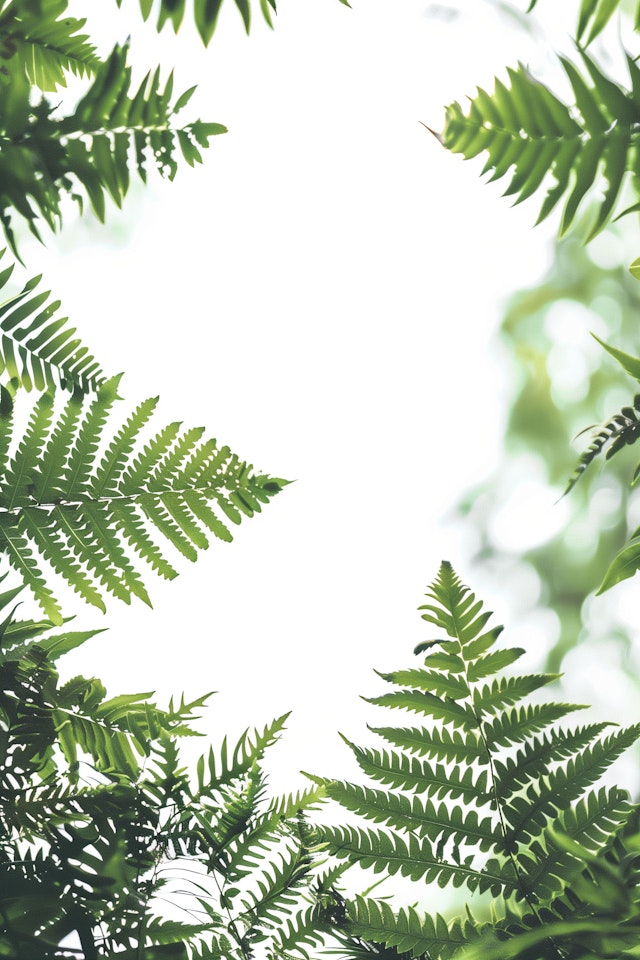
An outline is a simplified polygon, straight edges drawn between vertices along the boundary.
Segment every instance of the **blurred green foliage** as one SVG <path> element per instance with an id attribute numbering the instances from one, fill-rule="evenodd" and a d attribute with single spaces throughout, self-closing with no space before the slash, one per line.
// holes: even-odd
<path id="1" fill-rule="evenodd" d="M 505 464 L 482 484 L 471 491 L 457 509 L 476 530 L 479 537 L 475 560 L 514 567 L 531 566 L 540 580 L 539 605 L 554 610 L 559 617 L 560 633 L 547 657 L 546 669 L 557 670 L 566 652 L 580 640 L 583 600 L 599 586 L 614 554 L 620 549 L 629 531 L 629 482 L 636 451 L 624 451 L 603 469 L 601 463 L 592 465 L 567 499 L 569 518 L 560 531 L 536 546 L 517 552 L 502 547 L 495 520 L 512 492 L 514 474 L 527 472 L 527 464 L 534 457 L 545 479 L 562 495 L 580 453 L 589 444 L 589 433 L 576 437 L 587 425 L 605 420 L 622 405 L 633 401 L 634 385 L 589 334 L 590 330 L 605 340 L 636 353 L 639 342 L 640 285 L 622 265 L 611 269 L 594 261 L 593 251 L 571 237 L 556 244 L 551 268 L 542 281 L 511 296 L 498 335 L 498 348 L 511 368 L 509 412 L 505 432 Z M 622 622 L 608 623 L 607 636 L 627 645 Z M 606 256 L 606 244 L 621 246 L 615 231 L 599 245 Z"/>

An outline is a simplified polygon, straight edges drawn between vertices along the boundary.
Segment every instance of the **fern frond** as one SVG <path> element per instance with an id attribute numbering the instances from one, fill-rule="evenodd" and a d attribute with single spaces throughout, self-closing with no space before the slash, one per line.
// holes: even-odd
<path id="1" fill-rule="evenodd" d="M 455 799 L 464 798 L 467 802 L 472 803 L 486 797 L 487 785 L 487 774 L 483 771 L 479 776 L 471 766 L 449 769 L 443 764 L 432 765 L 416 758 L 390 752 L 361 748 L 351 743 L 343 737 L 364 773 L 377 781 L 395 788 L 430 794 L 437 799 L 448 797 Z"/>
<path id="2" fill-rule="evenodd" d="M 455 920 L 449 923 L 439 914 L 421 916 L 414 907 L 401 908 L 396 914 L 386 901 L 378 901 L 358 896 L 347 904 L 349 935 L 383 944 L 411 957 L 426 957 L 447 960 L 480 935 L 479 926 L 469 921 Z"/>
<path id="3" fill-rule="evenodd" d="M 271 802 L 268 813 L 275 815 L 283 820 L 288 820 L 304 811 L 314 809 L 324 800 L 326 793 L 324 786 L 321 783 L 313 787 L 299 791 L 295 794 L 291 794 L 275 798 Z"/>
<path id="4" fill-rule="evenodd" d="M 552 763 L 569 757 L 594 740 L 610 724 L 604 723 L 595 723 L 572 731 L 555 730 L 553 736 L 547 734 L 526 741 L 524 746 L 513 756 L 506 757 L 504 761 L 496 760 L 495 770 L 498 793 L 503 800 L 507 800 L 512 794 L 521 790 L 526 784 L 538 782 L 542 774 L 547 773 Z"/>
<path id="5" fill-rule="evenodd" d="M 128 48 L 116 46 L 106 61 L 97 67 L 94 79 L 72 114 L 58 119 L 54 108 L 44 99 L 39 106 L 31 106 L 28 82 L 20 87 L 16 77 L 11 78 L 16 107 L 12 116 L 0 115 L 0 215 L 11 250 L 17 251 L 11 224 L 11 213 L 14 209 L 25 219 L 31 231 L 39 238 L 37 222 L 41 217 L 53 231 L 60 225 L 62 214 L 62 198 L 68 194 L 82 206 L 84 194 L 98 218 L 104 221 L 107 195 L 119 207 L 129 188 L 132 168 L 145 182 L 150 161 L 161 175 L 173 179 L 177 171 L 177 157 L 181 155 L 190 166 L 203 160 L 199 149 L 206 148 L 212 136 L 225 132 L 223 125 L 197 120 L 177 129 L 174 117 L 187 103 L 193 89 L 172 102 L 173 78 L 161 85 L 159 70 L 145 78 L 137 89 L 133 90 L 131 69 L 127 64 Z"/>
<path id="6" fill-rule="evenodd" d="M 323 781 L 327 795 L 352 812 L 373 822 L 387 824 L 396 829 L 405 830 L 419 837 L 427 837 L 431 842 L 442 846 L 451 839 L 456 847 L 470 842 L 483 851 L 491 849 L 500 838 L 495 823 L 488 817 L 480 818 L 475 810 L 464 811 L 459 807 L 444 803 L 437 804 L 428 799 L 423 800 L 418 796 L 409 797 L 397 792 L 376 790 L 346 782 L 336 781 Z"/>
<path id="7" fill-rule="evenodd" d="M 602 788 L 597 792 L 591 793 L 578 803 L 563 810 L 551 825 L 552 831 L 557 831 L 577 842 L 594 854 L 602 856 L 613 843 L 615 837 L 628 820 L 632 811 L 627 794 L 616 788 Z M 539 899 L 555 897 L 566 888 L 570 874 L 568 869 L 569 860 L 565 850 L 554 842 L 553 834 L 544 836 L 544 845 L 537 842 L 529 853 L 525 852 L 518 859 L 523 872 L 523 886 Z"/>
<path id="8" fill-rule="evenodd" d="M 191 559 L 208 544 L 206 531 L 227 542 L 232 536 L 220 514 L 229 512 L 218 508 L 225 497 L 238 497 L 246 509 L 232 512 L 234 523 L 258 511 L 286 482 L 252 474 L 250 467 L 212 441 L 199 445 L 200 430 L 190 432 L 192 452 L 175 425 L 158 433 L 140 454 L 136 452 L 137 442 L 155 407 L 155 399 L 141 404 L 98 459 L 98 453 L 117 395 L 117 379 L 103 382 L 94 401 L 73 395 L 58 418 L 51 394 L 44 394 L 35 404 L 27 430 L 16 451 L 0 472 L 0 549 L 36 595 L 50 618 L 59 623 L 59 608 L 40 571 L 36 555 L 46 560 L 87 601 L 103 609 L 105 592 L 130 603 L 132 595 L 149 603 L 148 594 L 133 559 L 142 559 L 161 575 L 171 578 L 176 573 L 149 532 L 158 534 Z M 174 444 L 181 448 L 180 458 L 187 457 L 186 467 L 172 470 L 158 486 L 157 466 L 167 459 Z M 235 765 L 246 763 L 253 747 L 245 740 L 238 748 Z M 197 470 L 188 469 L 196 461 Z"/>
<path id="9" fill-rule="evenodd" d="M 494 719 L 487 723 L 485 728 L 488 739 L 499 746 L 505 746 L 522 742 L 533 733 L 537 733 L 576 710 L 585 709 L 585 705 L 581 705 L 547 702 L 529 704 L 503 712 Z"/>
<path id="10" fill-rule="evenodd" d="M 311 858 L 297 850 L 289 850 L 279 854 L 267 865 L 263 865 L 259 872 L 254 874 L 255 892 L 251 891 L 243 902 L 245 914 L 252 924 L 271 927 L 276 926 L 281 922 L 283 915 L 291 914 L 292 908 L 297 905 L 299 889 L 306 881 L 313 866 Z"/>
<path id="11" fill-rule="evenodd" d="M 0 303 L 0 373 L 6 373 L 14 385 L 30 390 L 54 390 L 58 385 L 67 389 L 77 389 L 84 393 L 96 390 L 105 378 L 98 364 L 78 339 L 72 339 L 76 329 L 68 326 L 66 318 L 54 318 L 60 306 L 60 301 L 49 301 L 50 291 L 35 292 L 41 278 L 35 277 L 26 283 L 20 291 Z M 14 267 L 11 265 L 0 273 L 0 291 L 9 284 Z M 5 249 L 0 251 L 0 258 L 6 253 Z"/>
<path id="12" fill-rule="evenodd" d="M 424 619 L 446 634 L 442 639 L 432 638 L 415 648 L 425 655 L 423 668 L 380 674 L 387 682 L 404 685 L 396 693 L 370 699 L 374 705 L 422 712 L 429 719 L 425 727 L 370 727 L 387 742 L 387 750 L 357 747 L 345 738 L 365 776 L 383 787 L 311 778 L 325 786 L 328 796 L 366 823 L 379 825 L 377 830 L 348 826 L 322 829 L 321 835 L 334 856 L 382 875 L 395 875 L 490 892 L 496 903 L 494 918 L 487 925 L 505 943 L 530 928 L 567 920 L 572 925 L 582 910 L 580 881 L 572 878 L 572 853 L 554 840 L 556 830 L 597 857 L 609 856 L 612 845 L 634 811 L 623 791 L 591 788 L 622 752 L 640 737 L 640 724 L 602 736 L 609 724 L 593 723 L 574 730 L 556 725 L 580 706 L 560 703 L 528 702 L 526 698 L 556 677 L 548 675 L 502 676 L 521 657 L 520 649 L 495 647 L 501 630 L 489 626 L 482 604 L 461 581 L 445 561 L 421 608 Z M 434 917 L 423 919 L 409 912 L 397 914 L 384 903 L 369 901 L 362 908 L 362 925 L 346 926 L 348 934 L 371 942 L 371 953 L 399 950 L 431 957 L 467 956 L 465 944 L 481 927 L 469 917 L 455 929 Z M 565 954 L 553 952 L 522 954 L 529 960 Z M 424 697 L 440 702 L 440 707 L 417 708 Z M 356 944 L 344 956 L 365 956 L 366 950 Z"/>
<path id="13" fill-rule="evenodd" d="M 640 107 L 633 94 L 616 85 L 602 73 L 583 49 L 581 55 L 592 85 L 585 80 L 573 63 L 561 57 L 561 62 L 571 84 L 576 101 L 575 111 L 571 110 L 545 86 L 534 79 L 524 67 L 508 71 L 510 86 L 496 79 L 493 96 L 480 88 L 466 114 L 457 102 L 448 108 L 443 138 L 446 149 L 463 154 L 466 160 L 486 152 L 487 158 L 483 172 L 491 172 L 491 180 L 501 179 L 514 169 L 504 195 L 514 196 L 516 204 L 531 196 L 552 176 L 553 181 L 542 204 L 538 222 L 546 218 L 564 197 L 565 203 L 560 228 L 561 235 L 568 230 L 583 199 L 592 195 L 601 176 L 607 184 L 589 235 L 589 240 L 602 229 L 612 215 L 629 171 L 633 170 L 640 118 Z M 634 90 L 638 68 L 631 60 L 629 67 Z"/>
<path id="14" fill-rule="evenodd" d="M 265 750 L 277 741 L 290 713 L 286 713 L 265 726 L 262 731 L 247 728 L 236 743 L 230 758 L 226 736 L 223 740 L 218 759 L 212 746 L 207 756 L 200 756 L 197 765 L 198 793 L 207 795 L 248 772 L 262 756 Z"/>
<path id="15" fill-rule="evenodd" d="M 602 32 L 620 6 L 620 0 L 582 0 L 580 8 L 576 37 L 577 41 L 586 47 Z M 634 18 L 636 30 L 640 25 L 640 3 L 636 3 Z"/>
<path id="16" fill-rule="evenodd" d="M 100 62 L 88 36 L 80 33 L 86 21 L 68 17 L 68 0 L 50 0 L 45 4 L 30 5 L 18 0 L 12 0 L 0 9 L 0 47 L 5 68 L 10 77 L 17 71 L 23 72 L 28 82 L 44 92 L 55 92 L 59 86 L 65 87 L 68 73 L 81 77 L 94 71 Z"/>
<path id="17" fill-rule="evenodd" d="M 479 759 L 485 755 L 485 747 L 481 739 L 470 731 L 465 731 L 464 735 L 456 730 L 449 731 L 444 725 L 442 728 L 434 727 L 426 737 L 424 728 L 369 727 L 370 730 L 392 745 L 410 753 L 458 763 L 463 762 L 469 763 L 474 759 Z"/>
<path id="18" fill-rule="evenodd" d="M 421 880 L 444 887 L 451 883 L 455 888 L 465 885 L 471 890 L 482 892 L 488 890 L 495 896 L 506 891 L 509 895 L 515 888 L 516 877 L 509 863 L 502 866 L 495 860 L 488 861 L 482 870 L 471 867 L 472 856 L 461 858 L 459 863 L 443 861 L 427 841 L 408 836 L 407 841 L 389 831 L 377 832 L 348 826 L 338 827 L 322 827 L 319 834 L 329 845 L 332 853 L 336 856 L 372 869 L 376 873 L 386 872 L 391 876 L 398 874 L 416 881 Z"/>
<path id="19" fill-rule="evenodd" d="M 571 804 L 584 794 L 586 788 L 596 782 L 613 762 L 640 737 L 640 724 L 617 732 L 584 748 L 570 757 L 564 764 L 530 786 L 524 795 L 514 796 L 503 810 L 505 820 L 509 825 L 505 833 L 506 842 L 510 845 L 538 835 L 560 811 L 568 809 Z"/>
<path id="20" fill-rule="evenodd" d="M 193 16 L 195 25 L 205 46 L 211 41 L 216 28 L 223 0 L 193 0 Z M 157 30 L 161 31 L 167 21 L 171 25 L 176 33 L 183 22 L 186 8 L 185 0 L 178 3 L 167 0 L 159 0 L 157 7 Z M 235 5 L 241 17 L 247 34 L 250 32 L 252 8 L 250 0 L 234 0 Z M 273 26 L 272 16 L 277 13 L 276 6 L 276 0 L 260 0 L 259 5 L 265 21 L 269 27 Z M 146 21 L 150 16 L 154 5 L 152 0 L 139 0 L 140 8 L 143 16 Z M 119 7 L 123 0 L 116 0 Z"/>

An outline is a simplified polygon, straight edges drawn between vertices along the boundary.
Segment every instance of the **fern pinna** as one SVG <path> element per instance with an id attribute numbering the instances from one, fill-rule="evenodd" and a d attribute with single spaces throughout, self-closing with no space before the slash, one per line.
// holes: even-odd
<path id="1" fill-rule="evenodd" d="M 493 95 L 480 88 L 465 111 L 457 102 L 448 107 L 442 141 L 446 148 L 469 159 L 485 152 L 487 157 L 483 173 L 490 173 L 490 181 L 512 175 L 504 194 L 519 203 L 547 185 L 538 220 L 542 221 L 564 199 L 560 230 L 563 234 L 571 225 L 584 198 L 596 193 L 603 178 L 606 186 L 589 233 L 589 239 L 600 231 L 612 216 L 630 171 L 636 171 L 635 158 L 638 142 L 640 69 L 632 57 L 627 57 L 632 90 L 626 91 L 604 75 L 588 55 L 580 51 L 592 86 L 570 60 L 561 60 L 575 96 L 575 107 L 569 108 L 547 87 L 533 78 L 523 66 L 509 70 L 509 86 L 496 78 Z M 639 208 L 637 202 L 619 215 Z"/>
<path id="2" fill-rule="evenodd" d="M 553 918 L 560 920 L 588 915 L 591 909 L 571 885 L 570 855 L 554 837 L 557 833 L 600 857 L 610 848 L 632 809 L 626 793 L 617 787 L 590 789 L 612 762 L 640 736 L 640 725 L 603 735 L 606 723 L 592 723 L 570 729 L 560 722 L 579 706 L 527 697 L 558 677 L 546 674 L 520 675 L 501 673 L 521 657 L 524 650 L 496 646 L 501 629 L 488 626 L 490 615 L 445 561 L 428 592 L 422 617 L 447 635 L 421 643 L 415 653 L 426 653 L 424 666 L 380 675 L 395 689 L 368 701 L 379 706 L 414 713 L 425 720 L 424 726 L 385 726 L 372 728 L 385 744 L 383 749 L 361 748 L 347 741 L 365 775 L 382 787 L 320 779 L 329 796 L 365 821 L 382 826 L 374 828 L 356 825 L 323 828 L 323 834 L 335 856 L 388 876 L 398 874 L 419 881 L 491 894 L 496 920 L 485 928 L 503 940 L 525 929 L 541 928 Z M 469 916 L 447 923 L 440 915 L 424 916 L 412 907 L 395 913 L 386 902 L 360 896 L 346 905 L 352 952 L 346 943 L 344 956 L 361 956 L 359 942 L 365 940 L 430 960 L 455 956 L 482 934 L 484 926 Z M 546 941 L 534 958 L 575 956 Z"/>
<path id="3" fill-rule="evenodd" d="M 149 528 L 171 543 L 181 555 L 192 561 L 208 546 L 207 532 L 224 541 L 233 540 L 229 526 L 257 513 L 288 481 L 252 473 L 252 467 L 212 439 L 203 439 L 204 428 L 182 429 L 180 422 L 167 425 L 142 446 L 140 435 L 156 408 L 157 397 L 141 403 L 102 451 L 100 445 L 117 393 L 118 377 L 101 383 L 96 397 L 89 399 L 75 392 L 58 414 L 52 393 L 43 393 L 33 408 L 28 425 L 11 453 L 13 400 L 5 388 L 0 387 L 0 551 L 29 587 L 51 621 L 61 622 L 60 606 L 37 564 L 38 554 L 87 602 L 104 609 L 103 598 L 106 592 L 128 603 L 133 595 L 149 603 L 149 597 L 134 560 L 142 560 L 164 578 L 176 577 L 176 570 L 148 532 Z"/>

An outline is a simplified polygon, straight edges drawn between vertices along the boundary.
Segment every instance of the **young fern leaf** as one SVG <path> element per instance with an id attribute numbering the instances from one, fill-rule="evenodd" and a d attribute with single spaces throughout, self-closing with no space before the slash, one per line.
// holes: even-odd
<path id="1" fill-rule="evenodd" d="M 0 549 L 33 592 L 50 619 L 61 623 L 60 608 L 35 559 L 41 556 L 87 602 L 104 609 L 104 597 L 107 592 L 129 603 L 132 595 L 150 602 L 135 560 L 143 560 L 162 576 L 173 579 L 177 572 L 151 534 L 159 534 L 190 559 L 195 560 L 199 550 L 208 547 L 208 533 L 227 541 L 233 538 L 225 520 L 240 524 L 242 516 L 254 516 L 287 482 L 252 473 L 251 467 L 213 441 L 200 441 L 201 431 L 189 431 L 181 437 L 178 424 L 159 433 L 137 454 L 140 434 L 154 410 L 156 400 L 143 402 L 114 437 L 100 458 L 99 451 L 117 394 L 117 379 L 103 382 L 95 399 L 89 400 L 73 395 L 58 416 L 52 394 L 43 394 L 34 407 L 28 427 L 14 455 L 0 464 Z M 242 740 L 230 768 L 232 773 L 246 762 L 252 747 Z M 6 447 L 10 441 L 10 399 L 6 392 L 0 397 L 6 408 Z M 231 498 L 243 508 L 237 510 L 230 502 Z M 162 464 L 170 462 L 172 469 L 165 471 Z"/>
<path id="2" fill-rule="evenodd" d="M 174 123 L 175 116 L 186 104 L 194 91 L 194 87 L 173 101 L 173 78 L 161 85 L 159 70 L 147 75 L 137 89 L 132 89 L 131 69 L 127 64 L 128 46 L 116 46 L 108 58 L 96 70 L 93 81 L 71 115 L 58 118 L 54 107 L 44 99 L 35 107 L 30 104 L 30 89 L 26 79 L 22 85 L 19 73 L 12 76 L 12 110 L 0 111 L 0 141 L 3 147 L 0 162 L 0 217 L 11 249 L 16 253 L 16 242 L 11 226 L 11 211 L 15 210 L 25 218 L 31 231 L 39 238 L 37 222 L 41 217 L 53 231 L 61 224 L 63 196 L 70 195 L 83 208 L 82 190 L 99 220 L 104 221 L 107 195 L 120 207 L 129 187 L 132 167 L 146 182 L 148 161 L 153 163 L 161 175 L 173 179 L 177 171 L 177 155 L 181 155 L 190 166 L 202 162 L 201 149 L 208 146 L 210 137 L 225 132 L 223 125 L 197 120 L 178 129 Z"/>
<path id="3" fill-rule="evenodd" d="M 616 85 L 603 74 L 585 52 L 580 53 L 593 85 L 589 84 L 574 64 L 565 59 L 560 60 L 572 86 L 576 102 L 574 110 L 567 107 L 548 88 L 531 77 L 524 67 L 508 71 L 510 86 L 496 78 L 493 96 L 479 88 L 466 113 L 457 102 L 448 107 L 442 141 L 446 148 L 469 159 L 483 153 L 487 156 L 483 173 L 491 173 L 490 180 L 501 179 L 511 172 L 511 179 L 503 195 L 513 196 L 516 204 L 530 197 L 552 178 L 538 217 L 540 223 L 564 198 L 564 209 L 560 226 L 561 236 L 569 229 L 584 198 L 593 194 L 602 177 L 607 184 L 587 239 L 594 237 L 611 218 L 629 170 L 633 170 L 640 118 L 640 105 L 635 95 Z M 638 88 L 640 69 L 631 58 L 627 58 L 633 92 Z"/>
<path id="4" fill-rule="evenodd" d="M 606 724 L 596 723 L 574 729 L 556 725 L 578 707 L 570 704 L 527 702 L 529 694 L 557 676 L 495 675 L 516 662 L 523 650 L 494 647 L 500 632 L 487 626 L 490 614 L 444 561 L 421 609 L 425 620 L 445 633 L 441 639 L 428 641 L 423 667 L 379 675 L 398 690 L 368 701 L 385 708 L 407 710 L 424 718 L 423 727 L 376 727 L 372 730 L 387 743 L 384 751 L 358 747 L 346 741 L 365 775 L 385 788 L 312 777 L 330 797 L 365 823 L 378 824 L 375 830 L 360 826 L 322 827 L 320 834 L 335 856 L 387 877 L 399 873 L 415 880 L 491 892 L 495 915 L 488 929 L 498 932 L 503 942 L 513 935 L 513 917 L 525 917 L 527 929 L 535 928 L 544 942 L 544 957 L 559 960 L 564 956 L 544 932 L 549 913 L 575 921 L 587 907 L 566 856 L 550 839 L 555 829 L 589 850 L 594 857 L 607 856 L 633 810 L 626 794 L 617 788 L 590 789 L 623 750 L 640 737 L 640 724 L 602 737 Z M 366 897 L 347 904 L 346 935 L 432 959 L 464 956 L 464 947 L 478 938 L 481 927 L 471 919 L 446 922 L 439 916 L 422 917 L 410 908 L 396 913 L 386 904 Z"/>

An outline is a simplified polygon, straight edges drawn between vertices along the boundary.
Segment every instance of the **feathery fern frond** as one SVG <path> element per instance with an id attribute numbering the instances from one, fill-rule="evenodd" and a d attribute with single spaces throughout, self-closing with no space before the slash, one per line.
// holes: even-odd
<path id="1" fill-rule="evenodd" d="M 587 54 L 580 52 L 593 86 L 589 84 L 573 63 L 563 58 L 561 62 L 571 84 L 576 101 L 575 108 L 568 108 L 545 86 L 533 78 L 524 67 L 508 70 L 510 86 L 496 78 L 493 95 L 479 88 L 466 113 L 457 102 L 448 107 L 442 141 L 447 149 L 462 154 L 467 160 L 484 152 L 488 156 L 482 173 L 491 172 L 490 180 L 500 179 L 513 171 L 504 195 L 513 196 L 517 204 L 530 197 L 552 178 L 537 221 L 543 221 L 564 198 L 564 209 L 560 226 L 561 235 L 569 229 L 583 199 L 592 193 L 601 178 L 606 181 L 606 189 L 587 239 L 594 237 L 611 218 L 629 171 L 634 171 L 640 119 L 640 105 L 635 94 L 624 90 L 603 74 Z M 628 56 L 627 61 L 634 93 L 640 84 L 640 67 Z"/>
<path id="2" fill-rule="evenodd" d="M 183 22 L 187 4 L 184 0 L 159 0 L 156 6 L 153 0 L 139 0 L 140 9 L 145 20 L 149 18 L 155 5 L 157 8 L 157 31 L 161 30 L 168 21 L 176 33 Z M 215 31 L 223 0 L 193 0 L 193 18 L 199 34 L 205 46 L 208 45 Z M 251 0 L 234 0 L 243 22 L 247 35 L 250 31 L 252 10 Z M 269 27 L 273 26 L 273 15 L 277 13 L 276 0 L 259 0 L 259 7 L 264 18 Z M 115 0 L 120 8 L 123 0 Z"/>
<path id="3" fill-rule="evenodd" d="M 66 87 L 66 75 L 84 76 L 93 72 L 100 62 L 87 35 L 79 33 L 87 21 L 68 17 L 68 0 L 51 0 L 26 3 L 20 0 L 5 0 L 0 5 L 0 53 L 4 66 L 4 84 L 10 83 L 17 72 L 21 72 L 30 84 L 45 92 L 55 92 L 59 86 Z"/>
<path id="4" fill-rule="evenodd" d="M 99 446 L 117 394 L 117 380 L 105 381 L 92 401 L 73 395 L 59 417 L 54 414 L 52 394 L 43 394 L 34 406 L 28 426 L 15 453 L 0 463 L 0 549 L 34 594 L 50 619 L 60 623 L 60 608 L 39 567 L 37 557 L 42 557 L 85 601 L 104 609 L 104 594 L 109 593 L 129 603 L 133 595 L 149 603 L 147 592 L 133 560 L 137 557 L 167 579 L 175 577 L 177 572 L 146 530 L 154 530 L 191 561 L 208 545 L 207 532 L 226 541 L 233 539 L 226 520 L 236 524 L 258 512 L 285 485 L 285 481 L 253 474 L 251 467 L 214 441 L 199 441 L 200 431 L 190 433 L 190 443 L 184 443 L 177 423 L 169 432 L 161 431 L 138 453 L 135 445 L 158 400 L 141 403 L 99 458 Z M 244 763 L 251 750 L 245 741 L 233 763 Z M 170 461 L 171 471 L 162 469 Z"/>
<path id="5" fill-rule="evenodd" d="M 590 789 L 623 750 L 640 737 L 640 724 L 602 736 L 607 724 L 593 723 L 573 730 L 557 723 L 579 707 L 570 704 L 526 702 L 528 695 L 556 677 L 552 675 L 500 675 L 505 668 L 512 668 L 523 652 L 517 648 L 496 648 L 499 631 L 488 626 L 490 615 L 445 561 L 421 608 L 423 619 L 445 633 L 443 638 L 427 642 L 424 667 L 379 674 L 397 690 L 368 700 L 375 705 L 417 713 L 425 718 L 424 727 L 372 728 L 392 748 L 383 750 L 357 747 L 344 738 L 366 776 L 383 785 L 385 789 L 312 777 L 331 797 L 362 821 L 381 825 L 375 830 L 356 826 L 322 827 L 320 833 L 335 856 L 383 875 L 400 874 L 415 880 L 491 892 L 498 919 L 488 926 L 506 939 L 512 934 L 504 916 L 527 913 L 529 927 L 544 927 L 551 902 L 574 922 L 584 906 L 567 857 L 550 840 L 554 830 L 563 832 L 598 857 L 608 852 L 633 810 L 622 790 Z M 463 946 L 479 934 L 475 922 L 459 921 L 449 925 L 436 916 L 423 918 L 409 909 L 396 914 L 384 903 L 362 899 L 348 905 L 347 933 L 408 953 L 436 958 L 457 957 Z M 557 957 L 546 937 L 546 957 Z"/>
<path id="6" fill-rule="evenodd" d="M 173 101 L 173 78 L 161 85 L 159 70 L 147 75 L 136 90 L 132 89 L 131 69 L 127 64 L 128 48 L 116 46 L 106 61 L 97 68 L 93 81 L 71 115 L 57 118 L 55 108 L 44 99 L 36 107 L 30 104 L 30 90 L 27 81 L 21 86 L 18 77 L 12 77 L 12 98 L 0 115 L 0 216 L 11 249 L 16 253 L 16 242 L 11 226 L 11 211 L 15 210 L 26 220 L 31 231 L 39 237 L 37 222 L 41 217 L 53 231 L 60 225 L 62 196 L 69 195 L 83 208 L 82 190 L 99 220 L 104 221 L 107 195 L 119 207 L 128 190 L 133 168 L 145 182 L 150 161 L 163 176 L 173 179 L 177 171 L 177 154 L 191 166 L 202 161 L 200 150 L 207 147 L 210 137 L 225 132 L 223 125 L 197 120 L 179 129 L 173 119 L 191 98 L 193 88 Z"/>

